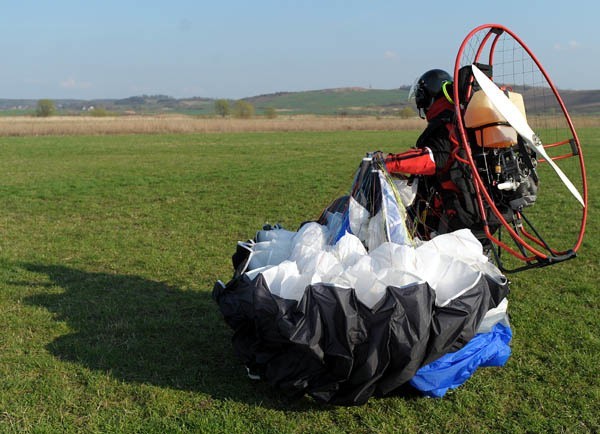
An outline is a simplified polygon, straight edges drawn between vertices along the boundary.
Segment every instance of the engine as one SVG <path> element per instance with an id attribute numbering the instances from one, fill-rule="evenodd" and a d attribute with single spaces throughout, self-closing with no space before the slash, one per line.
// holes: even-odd
<path id="1" fill-rule="evenodd" d="M 538 180 L 536 171 L 537 161 L 535 153 L 526 149 L 520 139 L 518 144 L 510 147 L 502 148 L 480 148 L 475 156 L 481 178 L 487 181 L 487 187 L 497 206 L 503 213 L 511 214 L 515 211 L 519 211 L 534 204 L 537 198 Z"/>

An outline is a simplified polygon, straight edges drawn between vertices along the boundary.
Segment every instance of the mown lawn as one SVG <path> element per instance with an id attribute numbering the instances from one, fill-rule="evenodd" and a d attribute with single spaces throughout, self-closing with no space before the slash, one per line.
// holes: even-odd
<path id="1" fill-rule="evenodd" d="M 377 432 L 599 432 L 600 406 L 599 235 L 600 128 L 579 131 L 586 155 L 591 195 L 587 236 L 577 259 L 552 267 L 513 275 L 509 307 L 514 334 L 513 354 L 505 368 L 482 368 L 464 386 L 437 400 L 401 395 L 371 400 L 363 407 L 331 407 L 307 399 L 291 402 L 266 385 L 249 381 L 230 344 L 231 335 L 210 295 L 214 281 L 231 277 L 230 257 L 238 240 L 250 238 L 266 221 L 294 229 L 302 222 L 315 217 L 330 200 L 346 192 L 360 158 L 369 150 L 399 151 L 413 143 L 419 132 L 252 133 L 236 134 L 0 138 L 0 383 L 0 433 L 46 432 L 159 433 L 195 432 L 258 433 Z M 550 217 L 555 214 L 550 203 L 540 202 Z"/>

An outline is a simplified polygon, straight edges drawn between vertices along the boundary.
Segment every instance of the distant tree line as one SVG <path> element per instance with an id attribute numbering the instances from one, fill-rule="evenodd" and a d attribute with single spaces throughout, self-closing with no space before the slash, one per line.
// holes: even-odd
<path id="1" fill-rule="evenodd" d="M 223 117 L 231 116 L 242 119 L 248 119 L 254 117 L 255 113 L 255 107 L 247 101 L 243 100 L 237 100 L 231 106 L 229 100 L 223 99 L 217 99 L 214 104 L 214 110 L 217 115 Z M 268 107 L 264 109 L 264 116 L 268 118 L 275 118 L 277 114 L 275 109 L 272 107 Z"/>
<path id="2" fill-rule="evenodd" d="M 156 109 L 155 105 L 157 104 L 164 108 L 175 110 L 178 103 L 176 99 L 165 95 L 143 95 L 128 98 L 112 102 L 115 106 L 108 109 L 103 104 L 80 108 L 79 111 L 84 111 L 86 115 L 100 117 L 117 115 L 120 111 L 118 107 L 125 103 L 127 107 L 143 106 L 150 104 L 150 109 Z M 255 116 L 256 110 L 253 104 L 246 100 L 239 100 L 235 101 L 224 99 L 214 100 L 213 110 L 216 115 L 224 118 L 230 116 L 241 119 L 248 119 Z M 53 100 L 47 99 L 42 99 L 37 102 L 35 115 L 39 117 L 47 117 L 56 114 L 57 108 Z M 394 113 L 404 119 L 412 118 L 416 116 L 415 110 L 411 107 L 406 106 L 399 109 L 395 109 L 386 113 L 389 114 Z M 273 107 L 265 107 L 261 109 L 261 115 L 267 118 L 272 119 L 277 117 L 277 110 Z M 342 117 L 349 116 L 348 110 L 343 109 L 335 113 Z M 62 113 L 69 113 L 69 109 L 62 102 L 59 106 Z M 69 108 L 73 111 L 73 106 Z M 386 114 L 382 112 L 378 114 Z M 207 103 L 211 100 L 206 100 Z"/>
<path id="3" fill-rule="evenodd" d="M 40 99 L 36 105 L 35 116 L 40 117 L 47 117 L 55 115 L 57 112 L 56 105 L 54 101 L 50 99 Z M 95 117 L 116 116 L 116 113 L 109 111 L 104 107 L 100 106 L 95 107 L 90 107 L 84 114 Z"/>

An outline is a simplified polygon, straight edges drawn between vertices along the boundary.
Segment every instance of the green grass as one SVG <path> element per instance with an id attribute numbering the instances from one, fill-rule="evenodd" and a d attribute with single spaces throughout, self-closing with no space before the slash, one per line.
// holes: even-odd
<path id="1" fill-rule="evenodd" d="M 91 433 L 252 432 L 256 433 L 379 432 L 598 432 L 600 400 L 598 358 L 600 351 L 598 310 L 599 290 L 599 188 L 594 176 L 600 169 L 600 129 L 580 130 L 591 182 L 588 233 L 577 259 L 552 267 L 513 275 L 509 307 L 514 334 L 512 356 L 505 368 L 482 368 L 466 384 L 440 400 L 401 396 L 372 399 L 363 407 L 331 407 L 306 398 L 292 403 L 263 383 L 250 382 L 232 350 L 230 334 L 209 294 L 215 281 L 231 277 L 230 257 L 238 240 L 248 239 L 265 222 L 279 222 L 291 229 L 316 216 L 329 201 L 347 190 L 359 160 L 367 150 L 400 151 L 415 141 L 418 132 L 350 132 L 71 137 L 0 138 L 0 265 L 0 433 Z M 551 204 L 540 203 L 552 217 Z"/>

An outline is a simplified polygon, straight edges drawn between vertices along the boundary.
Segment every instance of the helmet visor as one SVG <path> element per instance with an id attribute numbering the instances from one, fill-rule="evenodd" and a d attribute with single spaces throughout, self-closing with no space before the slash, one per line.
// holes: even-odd
<path id="1" fill-rule="evenodd" d="M 410 88 L 407 98 L 408 101 L 414 103 L 414 102 L 416 98 L 416 92 L 418 87 L 419 81 L 419 77 L 416 77 L 411 87 Z"/>

